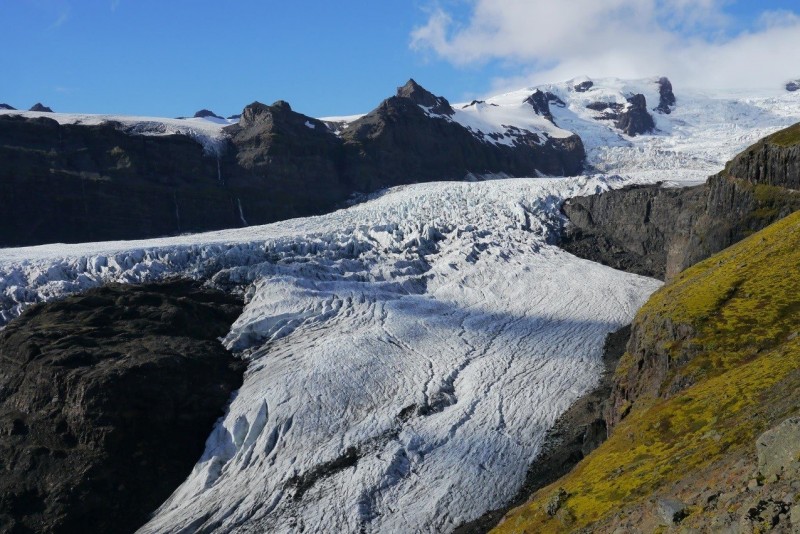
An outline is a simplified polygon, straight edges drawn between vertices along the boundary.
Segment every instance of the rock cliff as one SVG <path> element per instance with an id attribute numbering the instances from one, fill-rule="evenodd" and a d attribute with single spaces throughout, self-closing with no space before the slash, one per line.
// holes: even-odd
<path id="1" fill-rule="evenodd" d="M 218 341 L 241 311 L 241 301 L 220 292 L 204 290 L 191 281 L 141 286 L 113 285 L 30 309 L 0 333 L 0 532 L 78 533 L 83 532 L 134 532 L 188 475 L 203 450 L 204 442 L 215 420 L 221 416 L 230 394 L 241 385 L 244 363 L 233 358 Z"/>
<path id="2" fill-rule="evenodd" d="M 573 198 L 564 204 L 563 211 L 570 220 L 561 245 L 574 254 L 624 270 L 667 280 L 688 267 L 733 244 L 800 208 L 800 125 L 796 125 L 771 136 L 750 147 L 728 163 L 724 171 L 712 177 L 702 186 L 680 189 L 669 189 L 656 186 L 632 187 L 593 196 Z"/>
<path id="3" fill-rule="evenodd" d="M 483 141 L 449 117 L 454 113 L 446 99 L 433 95 L 411 80 L 375 110 L 351 124 L 338 136 L 321 121 L 293 111 L 286 101 L 268 105 L 255 102 L 244 109 L 238 124 L 227 128 L 228 140 L 211 153 L 187 135 L 146 135 L 112 122 L 96 125 L 62 124 L 50 119 L 0 115 L 0 247 L 55 243 L 142 238 L 259 224 L 332 211 L 357 193 L 370 193 L 389 186 L 436 180 L 460 180 L 471 174 L 501 173 L 514 176 L 543 174 L 574 175 L 582 171 L 585 152 L 579 136 L 544 140 L 537 135 L 519 136 L 512 146 Z"/>
<path id="4" fill-rule="evenodd" d="M 795 532 L 800 526 L 800 509 L 797 504 L 800 445 L 797 441 L 800 398 L 800 309 L 796 297 L 800 288 L 800 213 L 795 213 L 686 270 L 652 296 L 636 317 L 627 349 L 615 371 L 607 415 L 611 437 L 581 461 L 570 473 L 535 493 L 528 502 L 508 514 L 497 528 L 497 532 L 623 532 L 640 533 L 662 531 L 709 532 Z"/>

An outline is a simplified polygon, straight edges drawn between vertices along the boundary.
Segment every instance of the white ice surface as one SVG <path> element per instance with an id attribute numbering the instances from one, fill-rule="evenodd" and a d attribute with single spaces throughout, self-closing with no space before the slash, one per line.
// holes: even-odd
<path id="1" fill-rule="evenodd" d="M 660 133 L 630 138 L 620 135 L 610 124 L 596 121 L 584 104 L 595 100 L 623 98 L 629 92 L 645 92 L 650 109 L 656 106 L 650 81 L 596 80 L 596 89 L 576 94 L 569 83 L 544 87 L 565 100 L 566 108 L 551 107 L 558 125 L 582 135 L 593 167 L 622 176 L 501 180 L 473 183 L 432 183 L 396 188 L 369 202 L 324 216 L 291 220 L 264 226 L 153 240 L 0 249 L 0 319 L 5 322 L 30 303 L 54 298 L 113 280 L 135 283 L 177 274 L 212 280 L 219 288 L 244 288 L 248 304 L 224 342 L 250 361 L 244 384 L 209 438 L 205 452 L 192 473 L 141 532 L 176 532 L 201 528 L 222 532 L 360 532 L 444 532 L 506 502 L 515 494 L 550 425 L 577 398 L 596 383 L 601 368 L 600 353 L 605 334 L 628 322 L 659 283 L 575 258 L 550 244 L 560 221 L 558 205 L 565 198 L 629 184 L 661 181 L 681 185 L 699 182 L 752 141 L 800 119 L 800 97 L 790 93 L 757 96 L 684 94 L 676 88 L 678 105 L 669 117 L 654 114 Z M 533 91 L 528 89 L 486 100 L 511 109 Z"/>

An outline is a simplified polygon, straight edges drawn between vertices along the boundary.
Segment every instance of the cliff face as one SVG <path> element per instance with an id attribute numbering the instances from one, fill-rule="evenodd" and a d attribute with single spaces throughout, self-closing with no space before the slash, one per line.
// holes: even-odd
<path id="1" fill-rule="evenodd" d="M 76 533 L 81 532 L 134 532 L 185 478 L 203 451 L 204 442 L 215 420 L 221 415 L 232 391 L 240 387 L 245 364 L 233 359 L 216 338 L 225 334 L 242 309 L 236 298 L 183 282 L 142 286 L 111 286 L 31 308 L 0 333 L 0 532 Z"/>
<path id="2" fill-rule="evenodd" d="M 740 154 L 726 166 L 725 174 L 756 184 L 762 184 L 793 189 L 800 189 L 800 123 L 767 137 Z"/>
<path id="3" fill-rule="evenodd" d="M 27 119 L 15 116 L 0 116 L 0 246 L 17 246 L 59 241 L 126 239 L 214 228 L 221 224 L 235 225 L 238 219 L 231 195 L 218 184 L 217 161 L 204 155 L 202 146 L 188 137 L 179 135 L 159 137 L 127 135 L 112 124 L 93 126 L 60 125 L 49 118 Z"/>
<path id="4" fill-rule="evenodd" d="M 800 471 L 800 419 L 796 418 L 800 404 L 800 306 L 796 300 L 800 287 L 800 217 L 797 191 L 799 124 L 767 138 L 743 152 L 703 186 L 688 189 L 632 188 L 574 200 L 563 207 L 572 224 L 565 243 L 568 249 L 619 268 L 652 275 L 667 275 L 668 283 L 651 297 L 635 318 L 626 350 L 615 369 L 608 398 L 601 404 L 609 438 L 560 480 L 534 493 L 529 502 L 508 514 L 497 530 L 501 532 L 538 531 L 651 532 L 680 525 L 685 531 L 788 532 L 800 529 L 800 511 L 793 494 Z"/>
<path id="5" fill-rule="evenodd" d="M 392 185 L 438 180 L 461 180 L 468 174 L 504 173 L 515 176 L 534 176 L 538 173 L 572 176 L 582 171 L 585 154 L 583 143 L 577 135 L 562 139 L 549 139 L 545 141 L 536 134 L 520 137 L 514 146 L 482 142 L 463 126 L 449 119 L 454 112 L 445 98 L 434 96 L 411 80 L 405 86 L 398 88 L 397 95 L 382 102 L 377 109 L 350 124 L 341 134 L 347 151 L 346 180 L 362 191 L 369 191 Z"/>
<path id="6" fill-rule="evenodd" d="M 685 189 L 664 189 L 657 186 L 634 187 L 593 196 L 574 198 L 564 203 L 563 210 L 570 221 L 562 241 L 563 248 L 579 256 L 642 275 L 670 279 L 686 268 L 735 243 L 800 208 L 800 146 L 788 143 L 800 130 L 800 124 L 769 137 L 743 152 L 728 164 L 723 172 L 710 178 L 704 185 Z"/>
<path id="7" fill-rule="evenodd" d="M 337 208 L 355 193 L 368 193 L 390 186 L 434 180 L 463 179 L 468 173 L 505 173 L 511 175 L 576 175 L 582 170 L 585 153 L 579 136 L 544 140 L 536 134 L 520 137 L 514 147 L 484 142 L 458 123 L 447 119 L 453 110 L 444 98 L 432 95 L 412 80 L 368 115 L 350 125 L 339 138 L 322 122 L 294 111 L 282 100 L 270 106 L 255 102 L 244 109 L 239 124 L 226 128 L 230 138 L 217 153 L 207 153 L 197 141 L 185 135 L 139 135 L 111 122 L 97 126 L 61 125 L 50 119 L 0 115 L 0 247 L 60 242 L 75 242 L 141 238 L 267 223 L 289 218 L 317 214 Z"/>
<path id="8" fill-rule="evenodd" d="M 635 319 L 627 349 L 615 371 L 608 417 L 611 433 L 609 439 L 577 465 L 569 474 L 535 493 L 527 503 L 508 514 L 497 530 L 501 532 L 652 532 L 678 525 L 687 531 L 714 532 L 791 532 L 800 526 L 800 513 L 794 497 L 800 469 L 800 425 L 796 417 L 800 411 L 800 308 L 796 297 L 800 291 L 800 213 L 795 213 L 679 274 L 647 302 Z"/>

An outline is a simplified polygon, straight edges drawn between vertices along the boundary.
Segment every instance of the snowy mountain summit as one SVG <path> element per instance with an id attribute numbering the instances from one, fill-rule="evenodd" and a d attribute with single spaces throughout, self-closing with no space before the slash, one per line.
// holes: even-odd
<path id="1" fill-rule="evenodd" d="M 723 168 L 727 160 L 762 136 L 800 120 L 800 99 L 781 88 L 755 96 L 674 91 L 665 77 L 633 81 L 578 78 L 561 83 L 528 88 L 469 103 L 451 104 L 410 82 L 367 115 L 336 120 L 305 117 L 284 104 L 248 106 L 239 124 L 226 131 L 216 126 L 222 140 L 235 139 L 240 168 L 284 172 L 291 193 L 292 135 L 303 136 L 307 164 L 326 177 L 358 160 L 347 180 L 376 187 L 400 184 L 346 209 L 264 225 L 158 239 L 0 249 L 0 317 L 7 322 L 29 305 L 111 281 L 132 283 L 186 275 L 245 296 L 246 306 L 223 341 L 249 364 L 243 385 L 212 432 L 192 473 L 139 532 L 449 532 L 514 498 L 556 418 L 599 381 L 604 336 L 628 323 L 660 282 L 576 258 L 555 246 L 564 221 L 560 208 L 565 199 L 640 183 L 695 184 Z M 465 182 L 466 169 L 479 179 L 498 177 L 501 167 L 472 167 L 497 160 L 532 177 Z M 578 169 L 586 167 L 588 175 L 539 177 Z M 332 146 L 342 158 L 337 168 L 325 157 Z M 412 184 L 412 176 L 434 180 L 437 174 L 452 180 Z M 537 166 L 514 158 L 535 155 Z M 229 170 L 222 155 L 221 175 Z"/>

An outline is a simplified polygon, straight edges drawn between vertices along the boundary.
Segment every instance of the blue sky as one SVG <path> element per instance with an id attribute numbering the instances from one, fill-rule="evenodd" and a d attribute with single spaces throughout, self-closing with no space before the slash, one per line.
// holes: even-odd
<path id="1" fill-rule="evenodd" d="M 254 100 L 270 103 L 280 98 L 289 101 L 294 109 L 313 116 L 366 112 L 411 77 L 450 100 L 464 99 L 550 76 L 605 75 L 609 73 L 656 75 L 634 65 L 654 62 L 643 55 L 618 59 L 618 65 L 604 57 L 595 57 L 593 49 L 614 50 L 614 44 L 603 40 L 604 29 L 588 25 L 581 30 L 589 40 L 571 47 L 547 44 L 571 41 L 569 31 L 549 22 L 561 16 L 579 19 L 590 8 L 572 14 L 562 8 L 565 2 L 538 0 L 417 0 L 387 2 L 378 0 L 213 1 L 195 0 L 0 0 L 2 23 L 0 45 L 5 52 L 0 83 L 0 101 L 25 109 L 39 100 L 58 111 L 176 116 L 192 114 L 203 106 L 228 116 Z M 603 9 L 621 24 L 652 25 L 663 39 L 657 43 L 651 30 L 630 39 L 653 40 L 652 58 L 665 53 L 672 36 L 696 40 L 707 48 L 728 46 L 739 37 L 795 28 L 800 0 L 751 1 L 689 0 L 606 0 L 617 7 Z M 678 60 L 660 65 L 663 70 L 682 69 Z M 639 12 L 643 4 L 653 4 L 650 12 Z M 686 5 L 703 6 L 686 11 Z"/>

